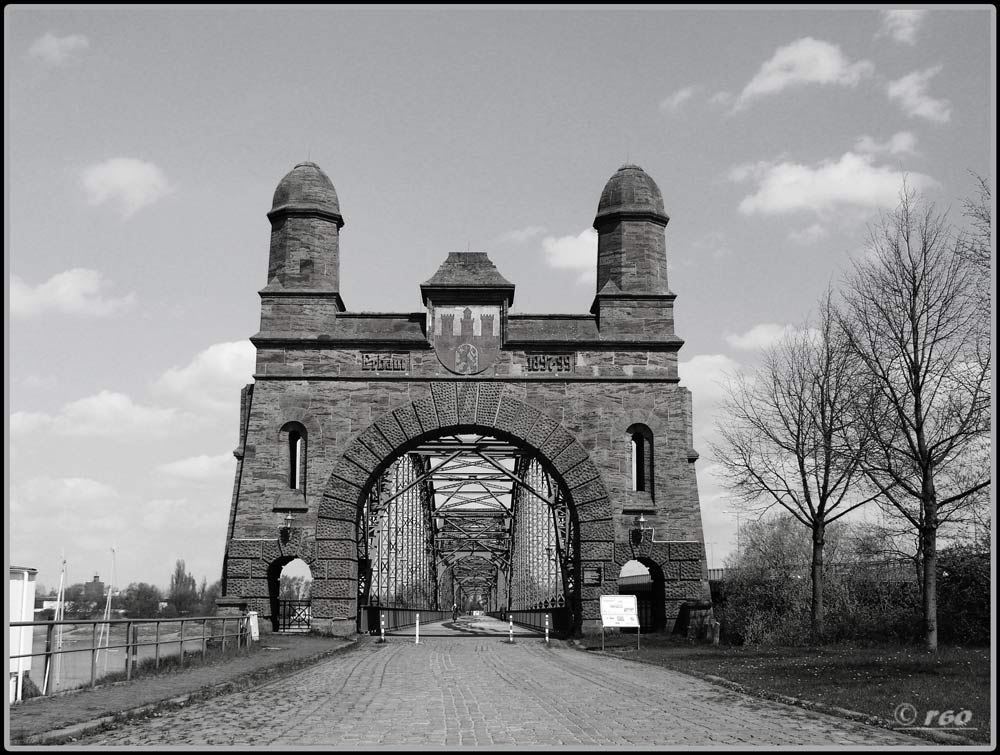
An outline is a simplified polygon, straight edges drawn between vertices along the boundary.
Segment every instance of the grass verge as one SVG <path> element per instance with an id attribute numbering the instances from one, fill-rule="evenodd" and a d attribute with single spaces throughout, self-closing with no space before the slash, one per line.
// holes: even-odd
<path id="1" fill-rule="evenodd" d="M 940 713 L 970 711 L 971 717 L 965 725 L 948 732 L 979 742 L 990 742 L 991 704 L 990 650 L 986 648 L 941 647 L 937 654 L 930 654 L 919 648 L 891 646 L 832 645 L 817 647 L 738 647 L 691 644 L 680 638 L 657 635 L 643 636 L 637 651 L 635 635 L 610 634 L 605 637 L 605 648 L 623 657 L 701 676 L 715 676 L 738 684 L 749 694 L 777 699 L 783 696 L 862 713 L 874 723 L 892 728 L 904 726 L 896 716 L 897 706 L 910 705 L 900 713 L 906 726 L 928 725 L 938 731 L 948 731 L 943 726 L 957 727 L 944 716 L 944 726 L 940 725 Z M 600 635 L 584 639 L 586 649 L 601 650 Z"/>

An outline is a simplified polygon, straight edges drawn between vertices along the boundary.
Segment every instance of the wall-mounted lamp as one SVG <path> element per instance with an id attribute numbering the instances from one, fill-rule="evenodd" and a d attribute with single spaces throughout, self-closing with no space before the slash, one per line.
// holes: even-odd
<path id="1" fill-rule="evenodd" d="M 289 510 L 284 518 L 283 524 L 279 529 L 280 538 L 282 543 L 285 544 L 289 543 L 293 519 L 292 514 Z"/>
<path id="2" fill-rule="evenodd" d="M 630 541 L 633 546 L 641 545 L 643 535 L 642 532 L 648 529 L 653 529 L 644 526 L 646 521 L 643 514 L 641 512 L 634 522 L 635 527 L 630 530 Z"/>

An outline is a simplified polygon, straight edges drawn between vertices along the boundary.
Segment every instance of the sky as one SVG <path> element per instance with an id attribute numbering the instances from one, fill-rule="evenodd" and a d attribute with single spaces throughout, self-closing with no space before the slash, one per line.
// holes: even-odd
<path id="1" fill-rule="evenodd" d="M 638 163 L 659 184 L 670 219 L 666 232 L 670 287 L 674 293 L 682 382 L 693 392 L 698 479 L 710 566 L 720 566 L 736 545 L 737 514 L 709 452 L 723 380 L 753 365 L 763 347 L 802 323 L 820 296 L 864 251 L 868 224 L 897 203 L 902 179 L 961 223 L 961 203 L 976 187 L 970 171 L 995 179 L 995 13 L 984 6 L 911 10 L 788 8 L 771 9 L 359 7 L 15 6 L 5 6 L 5 182 L 7 549 L 9 563 L 37 568 L 39 583 L 54 588 L 64 558 L 70 583 L 101 578 L 166 586 L 178 558 L 199 581 L 219 579 L 234 475 L 240 388 L 251 381 L 260 289 L 266 284 L 271 196 L 279 180 L 300 160 L 316 161 L 336 185 L 346 226 L 341 230 L 341 292 L 349 311 L 421 311 L 420 288 L 451 251 L 485 251 L 516 288 L 513 311 L 586 313 L 595 293 L 596 238 L 591 227 L 602 187 L 624 162 Z"/>

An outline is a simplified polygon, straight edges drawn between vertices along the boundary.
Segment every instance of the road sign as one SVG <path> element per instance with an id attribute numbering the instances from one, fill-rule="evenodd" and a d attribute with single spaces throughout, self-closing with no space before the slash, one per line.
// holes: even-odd
<path id="1" fill-rule="evenodd" d="M 601 595 L 600 600 L 600 608 L 603 627 L 640 627 L 637 609 L 637 600 L 635 595 Z"/>

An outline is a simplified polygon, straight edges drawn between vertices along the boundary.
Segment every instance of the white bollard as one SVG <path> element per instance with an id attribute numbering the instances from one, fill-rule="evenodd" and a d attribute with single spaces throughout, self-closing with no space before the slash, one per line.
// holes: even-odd
<path id="1" fill-rule="evenodd" d="M 381 614 L 381 642 L 385 643 L 385 614 L 383 611 Z"/>
<path id="2" fill-rule="evenodd" d="M 545 641 L 547 645 L 549 641 L 549 616 L 547 613 L 545 616 Z"/>
<path id="3" fill-rule="evenodd" d="M 415 644 L 419 644 L 419 633 L 420 625 L 419 612 L 416 615 L 416 627 Z"/>
<path id="4" fill-rule="evenodd" d="M 509 641 L 512 645 L 514 643 L 513 632 L 513 628 L 512 613 L 509 617 Z"/>

